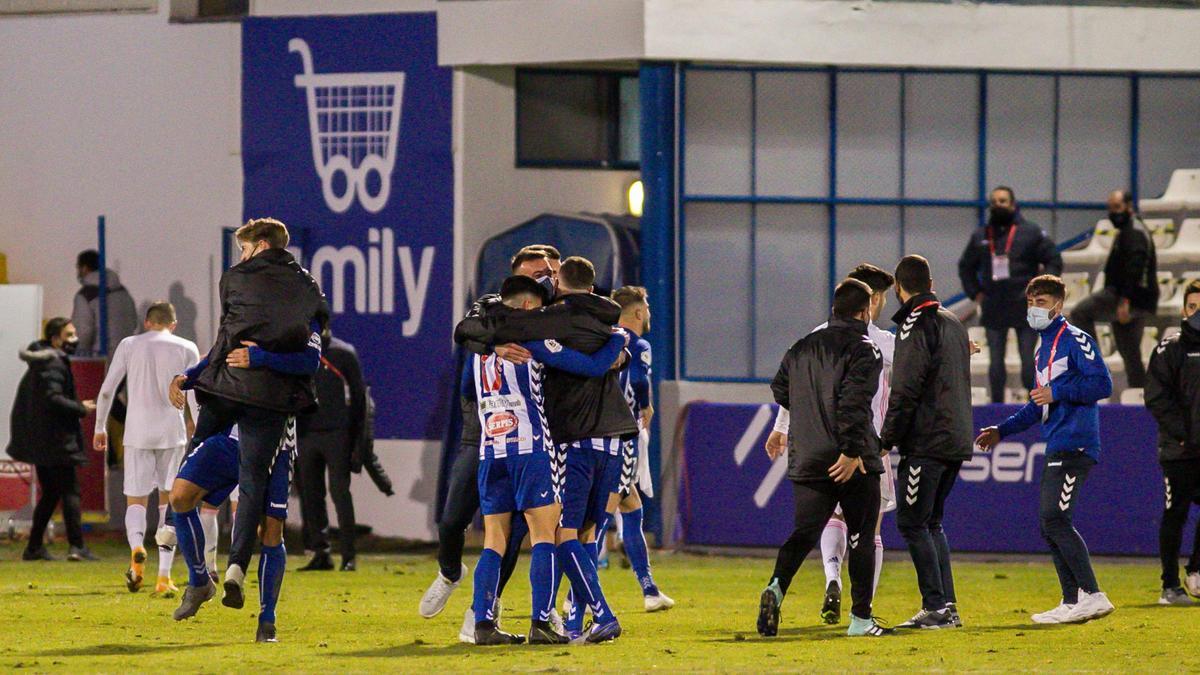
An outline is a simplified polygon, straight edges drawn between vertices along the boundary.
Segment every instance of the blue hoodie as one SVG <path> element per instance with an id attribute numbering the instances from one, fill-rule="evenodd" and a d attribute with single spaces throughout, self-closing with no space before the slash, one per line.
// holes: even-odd
<path id="1" fill-rule="evenodd" d="M 1039 386 L 1046 382 L 1048 371 L 1053 400 L 1046 408 L 1030 401 L 1016 413 L 999 425 L 999 434 L 1004 438 L 1021 432 L 1038 422 L 1042 422 L 1042 434 L 1047 443 L 1046 456 L 1082 451 L 1098 462 L 1100 447 L 1098 402 L 1112 394 L 1112 380 L 1095 341 L 1091 336 L 1072 325 L 1059 315 L 1040 333 L 1041 344 L 1035 357 Z M 1053 367 L 1048 366 L 1055 340 L 1064 326 L 1055 351 Z"/>

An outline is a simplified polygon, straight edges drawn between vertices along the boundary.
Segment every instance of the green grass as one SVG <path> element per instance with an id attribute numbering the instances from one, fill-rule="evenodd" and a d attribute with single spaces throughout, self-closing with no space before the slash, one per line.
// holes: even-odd
<path id="1" fill-rule="evenodd" d="M 103 563 L 19 563 L 19 548 L 0 544 L 0 669 L 130 672 L 135 670 L 196 672 L 261 671 L 521 671 L 598 670 L 598 658 L 613 671 L 918 670 L 1032 670 L 1179 671 L 1200 669 L 1200 655 L 1188 648 L 1200 639 L 1200 609 L 1157 607 L 1157 565 L 1099 562 L 1098 575 L 1118 610 L 1105 620 L 1078 626 L 1035 627 L 1028 616 L 1057 604 L 1057 583 L 1050 562 L 962 562 L 955 567 L 964 629 L 907 634 L 880 640 L 845 638 L 845 626 L 823 627 L 817 621 L 822 582 L 819 565 L 807 562 L 785 603 L 780 637 L 762 640 L 755 632 L 758 596 L 772 568 L 770 559 L 656 555 L 655 574 L 662 588 L 679 602 L 674 611 L 644 614 L 633 574 L 616 566 L 601 573 L 607 592 L 626 632 L 615 644 L 588 647 L 478 648 L 458 643 L 457 629 L 470 599 L 469 583 L 457 591 L 443 615 L 427 621 L 416 615 L 417 601 L 436 570 L 432 557 L 412 555 L 362 556 L 358 573 L 288 573 L 279 610 L 279 645 L 253 644 L 255 607 L 234 612 L 213 601 L 193 620 L 176 624 L 169 615 L 179 601 L 125 592 L 122 580 L 126 555 L 116 544 L 96 547 Z M 876 614 L 897 623 L 917 609 L 917 594 L 911 562 L 891 556 L 884 568 Z M 523 631 L 528 615 L 527 567 L 522 564 L 507 595 L 506 626 Z M 303 562 L 293 555 L 291 569 Z M 184 576 L 177 561 L 176 578 Z"/>

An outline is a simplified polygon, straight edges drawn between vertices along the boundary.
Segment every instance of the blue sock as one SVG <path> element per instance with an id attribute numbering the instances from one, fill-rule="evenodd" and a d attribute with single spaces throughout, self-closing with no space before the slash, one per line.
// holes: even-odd
<path id="1" fill-rule="evenodd" d="M 615 619 L 604 597 L 599 581 L 594 562 L 582 543 L 577 540 L 572 540 L 564 543 L 558 547 L 560 561 L 571 584 L 576 602 L 572 613 L 578 615 L 580 625 L 582 621 L 582 605 L 584 601 L 591 609 L 597 626 L 607 624 Z"/>
<path id="2" fill-rule="evenodd" d="M 654 583 L 651 572 L 647 546 L 642 528 L 643 512 L 640 508 L 636 510 L 622 514 L 623 524 L 623 536 L 624 548 L 640 585 L 645 596 L 653 596 L 659 593 L 658 589 Z"/>
<path id="3" fill-rule="evenodd" d="M 558 574 L 555 558 L 555 546 L 547 542 L 535 544 L 532 548 L 530 559 L 530 581 L 532 592 L 532 615 L 534 620 L 541 621 L 549 621 L 549 611 L 554 608 L 554 600 L 552 592 L 555 585 L 553 580 Z"/>
<path id="4" fill-rule="evenodd" d="M 211 582 L 205 560 L 205 536 L 199 516 L 199 509 L 194 509 L 188 512 L 175 514 L 177 547 L 182 553 L 188 568 L 189 578 L 189 585 L 196 587 L 205 587 Z"/>
<path id="5" fill-rule="evenodd" d="M 261 610 L 259 616 L 259 623 L 276 623 L 275 609 L 279 598 L 282 581 L 286 567 L 286 551 L 284 543 L 274 546 L 262 546 L 259 563 L 259 589 Z"/>
<path id="6" fill-rule="evenodd" d="M 486 621 L 494 621 L 494 608 L 496 600 L 502 561 L 502 557 L 497 551 L 485 548 L 482 552 L 474 573 L 473 602 L 472 606 L 477 624 Z"/>

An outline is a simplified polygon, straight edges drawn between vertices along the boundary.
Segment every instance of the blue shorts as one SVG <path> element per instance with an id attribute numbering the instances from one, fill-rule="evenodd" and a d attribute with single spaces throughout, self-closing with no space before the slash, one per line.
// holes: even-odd
<path id="1" fill-rule="evenodd" d="M 220 507 L 238 485 L 239 477 L 239 447 L 236 441 L 225 435 L 216 435 L 205 440 L 185 457 L 177 476 L 195 484 L 206 491 L 203 501 L 214 507 Z M 282 451 L 277 454 L 272 467 L 266 497 L 266 515 L 281 520 L 286 519 L 291 473 L 291 453 Z"/>
<path id="2" fill-rule="evenodd" d="M 565 452 L 565 474 L 562 495 L 563 510 L 560 522 L 561 527 L 571 529 L 583 529 L 585 523 L 603 523 L 606 517 L 609 495 L 619 489 L 623 463 L 620 454 L 616 455 L 586 447 L 569 446 L 559 448 L 560 458 Z"/>
<path id="3" fill-rule="evenodd" d="M 480 461 L 478 472 L 478 483 L 481 511 L 485 516 L 523 511 L 553 504 L 559 499 L 550 452 L 535 452 L 522 455 L 512 455 L 502 458 L 487 458 Z"/>

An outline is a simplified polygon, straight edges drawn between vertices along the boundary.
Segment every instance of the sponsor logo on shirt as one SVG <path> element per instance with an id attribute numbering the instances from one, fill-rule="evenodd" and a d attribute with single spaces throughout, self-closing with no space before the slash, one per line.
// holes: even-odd
<path id="1" fill-rule="evenodd" d="M 505 436 L 517 428 L 518 424 L 518 420 L 516 416 L 511 413 L 504 412 L 491 415 L 486 419 L 485 426 L 486 434 L 491 437 Z"/>

